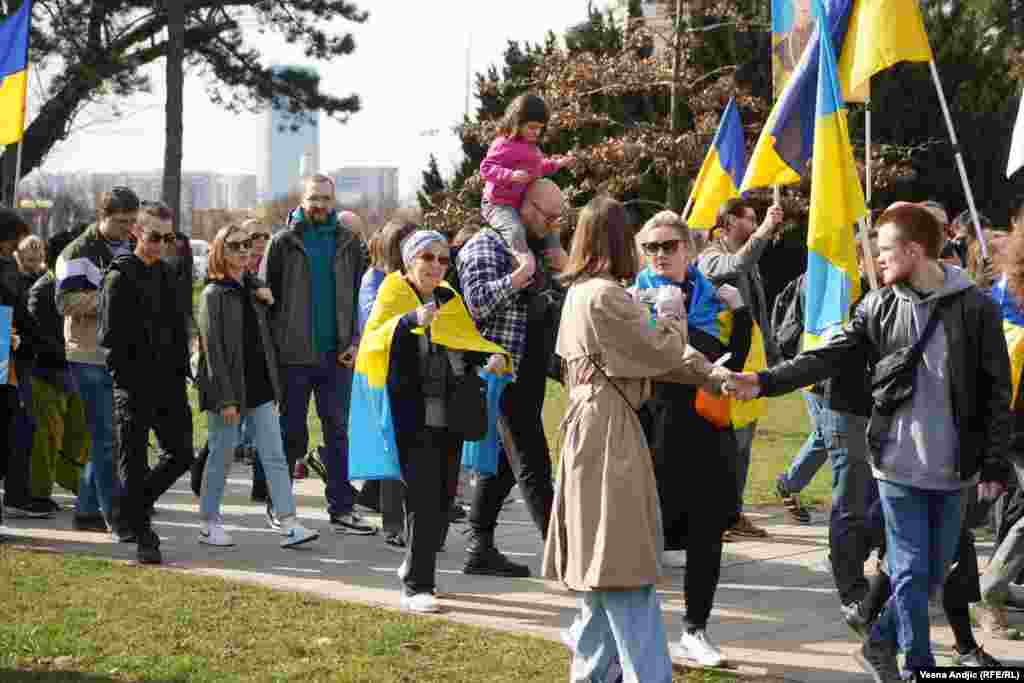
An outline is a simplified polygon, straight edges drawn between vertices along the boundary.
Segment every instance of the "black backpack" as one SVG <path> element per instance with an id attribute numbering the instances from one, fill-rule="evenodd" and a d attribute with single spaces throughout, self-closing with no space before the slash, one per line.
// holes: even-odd
<path id="1" fill-rule="evenodd" d="M 788 360 L 794 358 L 799 354 L 801 342 L 804 331 L 804 321 L 803 300 L 805 275 L 803 274 L 790 282 L 776 298 L 773 305 L 771 317 L 771 329 L 774 340 L 783 358 Z"/>

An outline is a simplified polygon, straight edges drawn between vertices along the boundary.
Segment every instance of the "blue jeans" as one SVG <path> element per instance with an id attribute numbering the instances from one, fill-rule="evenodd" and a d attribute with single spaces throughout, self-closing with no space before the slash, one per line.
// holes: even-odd
<path id="1" fill-rule="evenodd" d="M 114 456 L 113 379 L 106 367 L 100 365 L 70 362 L 70 369 L 78 385 L 85 406 L 86 418 L 91 438 L 89 460 L 83 469 L 75 512 L 80 515 L 102 513 L 109 523 L 112 518 L 112 508 L 113 502 L 120 489 L 118 479 L 115 475 Z"/>
<path id="2" fill-rule="evenodd" d="M 321 355 L 320 363 L 315 366 L 284 365 L 281 373 L 284 395 L 281 423 L 288 465 L 291 469 L 307 453 L 309 438 L 307 420 L 310 397 L 314 395 L 318 415 L 321 421 L 325 450 L 323 461 L 327 474 L 325 495 L 330 516 L 349 514 L 354 507 L 354 492 L 348 481 L 348 440 L 347 429 L 352 380 L 352 369 L 338 365 L 336 352 L 329 352 Z"/>
<path id="3" fill-rule="evenodd" d="M 936 665 L 930 643 L 930 629 L 928 609 L 929 598 L 945 581 L 947 572 L 956 553 L 961 527 L 961 491 L 926 490 L 879 480 L 878 488 L 886 526 L 887 562 L 893 592 L 872 630 L 871 640 L 896 643 L 906 656 L 905 669 L 910 672 Z"/>
<path id="4" fill-rule="evenodd" d="M 821 396 L 809 391 L 802 391 L 807 407 L 807 411 L 812 427 L 811 431 L 783 477 L 783 483 L 789 493 L 799 493 L 806 487 L 827 459 L 829 454 L 824 436 L 820 417 L 823 410 L 827 410 Z"/>
<path id="5" fill-rule="evenodd" d="M 576 641 L 570 676 L 571 683 L 587 683 L 606 680 L 609 669 L 614 666 L 617 659 L 622 671 L 624 683 L 672 683 L 672 667 L 659 599 L 654 585 L 637 589 L 625 590 L 591 591 L 583 593 L 581 599 L 581 610 L 570 630 Z"/>
<path id="6" fill-rule="evenodd" d="M 287 462 L 284 454 L 278 414 L 273 402 L 267 402 L 244 413 L 248 434 L 252 439 L 268 483 L 271 498 L 277 516 L 283 520 L 295 515 L 296 509 Z M 203 477 L 200 498 L 200 516 L 204 521 L 217 522 L 220 518 L 220 507 L 226 484 L 228 473 L 241 437 L 241 424 L 228 425 L 218 412 L 212 411 L 208 413 L 209 443 L 209 454 Z"/>

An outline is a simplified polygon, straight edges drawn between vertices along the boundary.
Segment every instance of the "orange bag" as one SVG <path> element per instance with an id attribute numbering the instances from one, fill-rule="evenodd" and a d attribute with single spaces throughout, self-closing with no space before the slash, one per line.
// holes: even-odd
<path id="1" fill-rule="evenodd" d="M 695 402 L 695 408 L 697 413 L 714 426 L 720 429 L 730 427 L 732 422 L 731 409 L 731 398 L 725 395 L 717 396 L 700 387 L 697 392 Z"/>

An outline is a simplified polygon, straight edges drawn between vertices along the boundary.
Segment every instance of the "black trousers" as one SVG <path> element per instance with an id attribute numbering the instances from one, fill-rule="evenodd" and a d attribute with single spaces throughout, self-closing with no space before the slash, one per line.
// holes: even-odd
<path id="1" fill-rule="evenodd" d="M 549 448 L 542 421 L 542 411 L 545 394 L 550 351 L 547 342 L 548 335 L 534 323 L 528 327 L 526 352 L 520 365 L 516 381 L 506 387 L 501 400 L 501 413 L 511 433 L 514 449 L 502 449 L 496 474 L 480 476 L 474 495 L 468 522 L 475 532 L 493 532 L 503 503 L 517 481 L 530 514 L 542 537 L 546 536 L 553 499 L 552 468 Z"/>
<path id="2" fill-rule="evenodd" d="M 452 452 L 461 448 L 461 440 L 444 428 L 425 427 L 412 437 L 399 444 L 399 458 L 405 490 L 407 548 L 406 553 L 408 572 L 403 581 L 407 593 L 414 594 L 432 591 L 435 587 L 436 557 L 448 524 L 448 514 L 451 503 L 448 478 L 449 464 Z"/>
<path id="3" fill-rule="evenodd" d="M 706 629 L 714 603 L 714 599 L 720 577 L 723 547 L 721 531 L 712 526 L 696 524 L 691 524 L 689 534 L 685 544 L 687 553 L 684 583 L 684 594 L 686 609 L 683 621 L 684 630 L 690 631 Z"/>
<path id="4" fill-rule="evenodd" d="M 149 378 L 138 387 L 126 387 L 114 382 L 114 410 L 118 474 L 121 484 L 121 492 L 115 503 L 114 521 L 120 529 L 140 534 L 150 529 L 150 508 L 190 467 L 194 459 L 192 417 L 186 394 L 185 379 L 176 377 L 166 378 Z M 150 429 L 154 430 L 160 445 L 168 455 L 151 470 L 148 464 L 148 449 Z"/>
<path id="5" fill-rule="evenodd" d="M 4 443 L 9 448 L 7 473 L 4 486 L 4 503 L 14 505 L 26 503 L 32 501 L 31 484 L 31 459 L 34 435 L 36 424 L 32 409 L 31 377 L 32 365 L 19 360 L 18 365 L 19 383 L 18 387 L 10 387 L 14 390 L 11 405 L 12 413 L 10 425 L 10 435 Z"/>
<path id="6" fill-rule="evenodd" d="M 9 457 L 13 447 L 14 428 L 18 403 L 17 388 L 12 385 L 5 384 L 0 386 L 0 450 L 0 480 L 4 480 L 6 492 L 7 482 L 7 476 L 9 465 Z"/>

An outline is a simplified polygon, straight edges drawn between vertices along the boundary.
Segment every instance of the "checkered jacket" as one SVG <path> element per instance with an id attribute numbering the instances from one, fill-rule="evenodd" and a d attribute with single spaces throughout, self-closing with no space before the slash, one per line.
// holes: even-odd
<path id="1" fill-rule="evenodd" d="M 465 303 L 481 334 L 487 339 L 503 347 L 512 356 L 513 372 L 517 371 L 526 348 L 527 314 L 527 303 L 521 292 L 512 288 L 511 277 L 518 264 L 502 237 L 496 231 L 485 227 L 460 249 L 457 258 L 458 275 Z"/>

